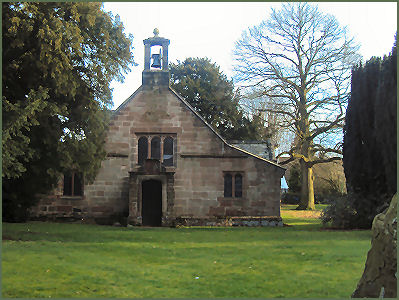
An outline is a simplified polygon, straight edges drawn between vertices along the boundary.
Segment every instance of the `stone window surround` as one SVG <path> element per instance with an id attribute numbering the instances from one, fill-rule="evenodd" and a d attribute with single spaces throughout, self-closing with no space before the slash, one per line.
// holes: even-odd
<path id="1" fill-rule="evenodd" d="M 82 200 L 84 197 L 84 185 L 85 185 L 83 176 L 80 173 L 81 189 L 81 194 L 74 195 L 74 178 L 76 173 L 78 173 L 79 172 L 71 171 L 71 195 L 66 195 L 64 194 L 64 190 L 65 178 L 66 174 L 63 174 L 62 180 L 62 184 L 61 186 L 62 190 L 62 194 L 60 195 L 61 199 L 78 200 Z"/>
<path id="2" fill-rule="evenodd" d="M 243 171 L 223 171 L 223 186 L 224 184 L 224 179 L 227 174 L 231 175 L 232 177 L 232 196 L 226 197 L 223 195 L 222 199 L 240 199 L 245 198 L 245 193 L 246 189 L 243 187 L 245 186 L 244 183 L 245 172 Z M 235 176 L 237 175 L 241 175 L 242 180 L 241 185 L 242 194 L 239 197 L 235 196 Z"/>
<path id="3" fill-rule="evenodd" d="M 138 145 L 138 140 L 142 137 L 146 137 L 147 139 L 147 144 L 148 148 L 147 153 L 147 159 L 151 159 L 151 142 L 153 138 L 159 137 L 160 139 L 160 162 L 163 163 L 164 149 L 164 140 L 169 137 L 173 139 L 173 166 L 170 167 L 175 167 L 176 165 L 176 146 L 177 137 L 176 133 L 136 133 L 137 143 L 137 147 Z M 136 162 L 138 165 L 138 146 L 137 149 L 137 157 Z"/>

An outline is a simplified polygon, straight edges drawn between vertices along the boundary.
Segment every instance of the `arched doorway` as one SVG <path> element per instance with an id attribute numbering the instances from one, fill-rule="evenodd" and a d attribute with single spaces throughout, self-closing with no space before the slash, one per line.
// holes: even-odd
<path id="1" fill-rule="evenodd" d="M 152 180 L 147 180 L 142 182 L 142 225 L 147 226 L 162 226 L 162 185 L 161 181 L 150 179 Z"/>

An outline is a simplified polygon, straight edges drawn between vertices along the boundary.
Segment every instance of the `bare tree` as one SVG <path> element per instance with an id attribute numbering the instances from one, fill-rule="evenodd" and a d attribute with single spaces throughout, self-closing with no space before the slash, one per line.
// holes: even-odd
<path id="1" fill-rule="evenodd" d="M 353 38 L 348 38 L 346 28 L 340 27 L 335 17 L 320 12 L 316 6 L 305 3 L 286 3 L 278 10 L 272 9 L 269 19 L 254 27 L 244 31 L 235 48 L 235 79 L 252 91 L 256 89 L 259 97 L 265 97 L 273 104 L 264 110 L 279 115 L 283 121 L 281 126 L 292 130 L 295 134 L 295 142 L 290 150 L 279 154 L 290 154 L 290 159 L 285 164 L 295 159 L 300 159 L 302 181 L 301 202 L 297 209 L 314 209 L 314 196 L 312 167 L 316 164 L 342 159 L 342 130 L 347 102 L 350 90 L 351 67 L 361 59 L 357 52 L 359 47 L 354 43 Z"/>
<path id="2" fill-rule="evenodd" d="M 252 88 L 248 89 L 245 89 L 241 95 L 240 93 L 240 105 L 243 110 L 249 115 L 260 115 L 264 121 L 267 129 L 267 134 L 271 143 L 278 152 L 284 151 L 288 151 L 291 144 L 295 135 L 289 126 L 285 126 L 285 119 L 283 115 L 276 114 L 271 112 L 275 108 L 275 104 L 266 97 L 260 96 L 256 88 Z"/>

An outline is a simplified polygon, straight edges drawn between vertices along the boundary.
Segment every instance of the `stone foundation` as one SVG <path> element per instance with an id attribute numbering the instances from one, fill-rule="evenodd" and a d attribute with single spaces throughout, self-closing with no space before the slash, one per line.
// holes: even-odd
<path id="1" fill-rule="evenodd" d="M 164 217 L 162 219 L 162 227 L 200 226 L 221 227 L 283 227 L 283 222 L 281 217 L 255 216 L 227 217 L 195 217 L 184 216 L 171 219 Z M 113 225 L 118 223 L 122 226 L 142 226 L 141 223 L 140 216 L 136 219 L 128 221 L 127 217 L 121 215 L 117 215 L 104 217 L 90 217 L 84 214 L 65 214 L 55 213 L 53 214 L 39 215 L 31 218 L 31 220 L 76 223 L 86 224 Z"/>
<path id="2" fill-rule="evenodd" d="M 181 226 L 216 226 L 227 227 L 231 226 L 252 227 L 264 227 L 269 226 L 274 227 L 279 226 L 283 226 L 282 217 L 256 216 L 227 217 L 188 217 L 181 216 L 172 220 L 170 226 L 176 227 Z"/>

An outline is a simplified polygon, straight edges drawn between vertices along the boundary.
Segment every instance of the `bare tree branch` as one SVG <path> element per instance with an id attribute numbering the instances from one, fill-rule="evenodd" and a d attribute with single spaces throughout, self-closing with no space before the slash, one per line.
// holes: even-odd
<path id="1" fill-rule="evenodd" d="M 273 9 L 269 19 L 245 31 L 235 47 L 235 80 L 253 88 L 246 93 L 253 95 L 253 101 L 261 99 L 267 103 L 262 109 L 265 113 L 279 115 L 280 128 L 288 125 L 295 134 L 295 146 L 288 151 L 283 151 L 278 158 L 284 153 L 290 156 L 289 160 L 300 159 L 302 176 L 308 176 L 310 168 L 316 164 L 341 159 L 337 157 L 331 157 L 327 154 L 339 155 L 342 136 L 337 130 L 343 127 L 347 101 L 349 95 L 351 68 L 359 61 L 360 57 L 357 53 L 359 46 L 355 44 L 353 38 L 347 37 L 346 27 L 340 27 L 335 17 L 320 12 L 317 6 L 306 3 L 284 3 L 279 10 Z"/>
<path id="2" fill-rule="evenodd" d="M 314 160 L 310 162 L 311 167 L 312 166 L 318 164 L 324 163 L 328 163 L 334 161 L 342 161 L 342 157 L 330 157 L 330 158 Z"/>

